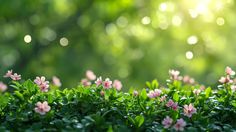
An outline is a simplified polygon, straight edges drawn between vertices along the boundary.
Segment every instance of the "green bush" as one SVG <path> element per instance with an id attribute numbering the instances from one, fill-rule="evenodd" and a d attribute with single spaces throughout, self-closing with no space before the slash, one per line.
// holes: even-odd
<path id="1" fill-rule="evenodd" d="M 139 91 L 131 89 L 128 93 L 116 90 L 115 88 L 109 88 L 105 89 L 102 85 L 93 84 L 89 86 L 83 86 L 82 84 L 77 87 L 68 89 L 68 88 L 61 90 L 51 84 L 49 92 L 42 92 L 37 84 L 30 80 L 22 81 L 11 81 L 10 86 L 15 89 L 10 92 L 2 92 L 0 96 L 0 131 L 88 131 L 162 131 L 176 131 L 176 123 L 182 118 L 186 124 L 182 123 L 182 128 L 186 131 L 236 131 L 236 96 L 233 82 L 231 81 L 232 76 L 226 74 L 226 78 L 222 77 L 220 81 L 225 80 L 222 85 L 214 89 L 209 87 L 205 88 L 198 84 L 190 84 L 185 81 L 174 78 L 177 76 L 172 75 L 166 86 L 159 86 L 157 79 L 151 82 L 147 82 L 147 87 Z M 36 111 L 37 103 L 47 101 L 51 109 L 43 114 Z M 163 121 L 168 115 L 172 122 L 165 128 Z M 190 103 L 193 107 L 190 111 Z M 174 104 L 170 105 L 172 100 Z"/>

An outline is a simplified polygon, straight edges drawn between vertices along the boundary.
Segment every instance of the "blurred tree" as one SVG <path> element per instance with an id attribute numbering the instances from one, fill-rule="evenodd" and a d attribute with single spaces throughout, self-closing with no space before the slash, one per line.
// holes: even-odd
<path id="1" fill-rule="evenodd" d="M 180 70 L 185 74 L 189 73 L 202 83 L 210 84 L 214 84 L 219 75 L 223 73 L 222 69 L 227 65 L 232 66 L 236 66 L 234 50 L 236 49 L 235 40 L 236 24 L 235 2 L 232 0 L 181 0 L 175 1 L 167 0 L 163 1 L 149 0 L 89 0 L 85 1 L 79 0 L 34 0 L 12 1 L 2 0 L 0 6 L 0 46 L 0 72 L 2 76 L 6 70 L 11 68 L 23 75 L 23 79 L 29 77 L 33 78 L 38 75 L 45 75 L 48 77 L 55 75 L 59 76 L 62 80 L 64 87 L 75 86 L 84 75 L 86 69 L 94 70 L 97 74 L 106 77 L 112 77 L 120 79 L 124 82 L 126 87 L 143 85 L 146 80 L 151 80 L 155 77 L 164 82 L 168 75 L 168 69 L 174 68 Z"/>

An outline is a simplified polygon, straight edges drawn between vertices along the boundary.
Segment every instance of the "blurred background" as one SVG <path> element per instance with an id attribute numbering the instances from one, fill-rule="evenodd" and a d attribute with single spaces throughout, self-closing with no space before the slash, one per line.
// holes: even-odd
<path id="1" fill-rule="evenodd" d="M 195 78 L 198 82 L 210 85 L 214 85 L 223 73 L 226 66 L 231 66 L 236 70 L 236 11 L 236 2 L 233 0 L 133 0 L 20 0 L 13 1 L 7 0 L 0 0 L 0 74 L 2 75 L 9 69 L 14 69 L 14 71 L 21 74 L 24 79 L 30 78 L 34 79 L 37 75 L 45 75 L 48 79 L 55 75 L 61 79 L 64 87 L 69 87 L 76 86 L 84 76 L 86 69 L 94 70 L 95 74 L 114 79 L 120 79 L 123 83 L 126 89 L 132 86 L 142 88 L 146 82 L 156 78 L 164 84 L 168 76 L 168 69 L 176 69 L 180 70 L 182 74 L 187 74 Z"/>

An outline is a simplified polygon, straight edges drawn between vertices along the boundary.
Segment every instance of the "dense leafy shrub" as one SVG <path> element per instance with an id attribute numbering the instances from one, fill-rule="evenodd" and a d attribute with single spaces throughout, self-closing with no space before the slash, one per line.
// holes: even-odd
<path id="1" fill-rule="evenodd" d="M 49 81 L 48 83 L 44 77 L 37 78 L 33 81 L 29 80 L 23 81 L 17 81 L 19 78 L 10 82 L 10 86 L 15 90 L 10 92 L 2 92 L 0 96 L 0 131 L 38 131 L 56 131 L 60 130 L 71 131 L 156 131 L 174 131 L 178 130 L 193 131 L 236 131 L 236 101 L 235 86 L 232 80 L 234 75 L 226 71 L 226 75 L 219 80 L 223 84 L 216 88 L 205 87 L 197 84 L 192 84 L 191 78 L 181 78 L 178 71 L 170 71 L 171 79 L 167 81 L 167 86 L 160 86 L 156 80 L 147 83 L 147 87 L 139 91 L 132 89 L 127 93 L 123 92 L 111 87 L 109 80 L 103 81 L 99 80 L 94 84 L 87 86 L 81 84 L 77 87 L 73 88 L 60 90 L 55 86 L 51 86 L 48 92 Z M 8 76 L 13 79 L 13 76 Z"/>

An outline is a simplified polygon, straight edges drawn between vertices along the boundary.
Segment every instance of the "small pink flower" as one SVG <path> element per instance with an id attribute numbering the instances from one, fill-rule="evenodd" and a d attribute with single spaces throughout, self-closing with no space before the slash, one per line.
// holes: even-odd
<path id="1" fill-rule="evenodd" d="M 96 75 L 92 72 L 94 71 L 88 70 L 86 72 L 86 78 L 90 80 L 95 80 L 96 79 Z"/>
<path id="2" fill-rule="evenodd" d="M 178 108 L 178 103 L 174 103 L 172 106 L 172 109 L 176 111 Z"/>
<path id="3" fill-rule="evenodd" d="M 160 102 L 162 102 L 166 100 L 166 96 L 168 95 L 165 95 L 160 98 Z"/>
<path id="4" fill-rule="evenodd" d="M 172 80 L 178 80 L 178 75 L 179 77 L 180 72 L 176 70 L 169 70 L 169 74 Z"/>
<path id="5" fill-rule="evenodd" d="M 235 75 L 235 71 L 234 71 L 229 67 L 227 66 L 225 70 L 225 71 L 227 75 L 231 75 L 231 76 Z"/>
<path id="6" fill-rule="evenodd" d="M 194 89 L 193 92 L 195 95 L 199 95 L 201 91 L 200 89 Z"/>
<path id="7" fill-rule="evenodd" d="M 176 111 L 178 108 L 178 103 L 176 103 L 172 100 L 171 99 L 167 102 L 166 106 L 169 107 L 173 108 L 172 109 Z"/>
<path id="8" fill-rule="evenodd" d="M 187 84 L 194 84 L 195 82 L 194 78 L 189 77 L 191 76 L 185 75 L 183 78 L 183 82 Z"/>
<path id="9" fill-rule="evenodd" d="M 223 84 L 228 83 L 232 83 L 233 82 L 228 75 L 225 77 L 221 77 L 219 80 L 219 82 Z"/>
<path id="10" fill-rule="evenodd" d="M 86 86 L 90 86 L 91 84 L 91 82 L 87 79 L 85 78 L 81 80 L 81 84 L 86 87 Z"/>
<path id="11" fill-rule="evenodd" d="M 14 74 L 10 76 L 12 80 L 16 81 L 21 79 L 21 75 L 19 75 L 16 73 L 14 73 Z"/>
<path id="12" fill-rule="evenodd" d="M 42 102 L 44 103 L 38 102 L 37 103 L 35 109 L 34 108 L 35 112 L 36 112 L 42 115 L 44 115 L 48 112 L 50 111 L 51 107 L 49 106 L 47 101 Z"/>
<path id="13" fill-rule="evenodd" d="M 232 85 L 231 88 L 232 92 L 235 92 L 236 90 L 236 85 Z"/>
<path id="14" fill-rule="evenodd" d="M 104 96 L 105 92 L 102 90 L 100 93 L 101 96 Z"/>
<path id="15" fill-rule="evenodd" d="M 42 92 L 48 92 L 49 85 L 49 81 L 46 81 L 46 78 L 43 76 L 39 77 L 36 77 L 36 79 L 34 81 L 39 87 Z"/>
<path id="16" fill-rule="evenodd" d="M 168 116 L 167 115 L 165 119 L 164 117 L 164 121 L 163 119 L 162 123 L 164 126 L 164 128 L 168 128 L 172 125 L 173 119 Z"/>
<path id="17" fill-rule="evenodd" d="M 0 82 L 0 91 L 2 92 L 6 91 L 7 87 L 7 85 L 6 85 L 2 82 Z"/>
<path id="18" fill-rule="evenodd" d="M 52 78 L 53 85 L 58 86 L 56 87 L 61 87 L 62 84 L 61 83 L 60 79 L 58 77 L 54 76 Z"/>
<path id="19" fill-rule="evenodd" d="M 190 118 L 191 116 L 192 118 L 192 114 L 196 113 L 197 112 L 195 107 L 194 109 L 194 106 L 191 104 L 187 105 L 184 105 L 184 115 Z"/>
<path id="20" fill-rule="evenodd" d="M 174 101 L 170 99 L 167 103 L 166 106 L 168 107 L 172 107 L 172 106 L 174 103 Z"/>
<path id="21" fill-rule="evenodd" d="M 138 91 L 134 90 L 133 93 L 134 96 L 138 96 L 139 92 L 138 94 Z"/>
<path id="22" fill-rule="evenodd" d="M 178 79 L 176 80 L 181 80 L 179 81 L 183 80 L 183 77 L 182 76 L 178 76 Z"/>
<path id="23" fill-rule="evenodd" d="M 161 95 L 162 91 L 159 89 L 155 89 L 154 92 L 154 94 L 156 97 Z"/>
<path id="24" fill-rule="evenodd" d="M 44 82 L 45 81 L 45 77 L 43 76 L 41 77 L 36 77 L 36 79 L 34 81 L 37 85 L 41 85 L 43 81 Z"/>
<path id="25" fill-rule="evenodd" d="M 13 70 L 8 70 L 6 74 L 3 76 L 6 78 L 11 77 L 13 74 Z"/>
<path id="26" fill-rule="evenodd" d="M 40 90 L 43 92 L 48 92 L 49 84 L 48 80 L 47 82 L 45 82 L 41 85 L 40 86 Z"/>
<path id="27" fill-rule="evenodd" d="M 203 85 L 201 85 L 200 88 L 201 91 L 204 91 L 205 90 L 205 86 Z"/>
<path id="28" fill-rule="evenodd" d="M 97 79 L 95 82 L 95 83 L 97 87 L 102 84 L 102 77 L 101 76 L 98 78 Z"/>
<path id="29" fill-rule="evenodd" d="M 112 87 L 112 80 L 111 82 L 109 78 L 106 78 L 104 82 L 103 80 L 103 87 L 106 89 L 108 89 Z"/>
<path id="30" fill-rule="evenodd" d="M 155 98 L 161 95 L 162 91 L 159 89 L 155 89 L 154 91 L 152 90 L 146 95 L 150 98 Z"/>
<path id="31" fill-rule="evenodd" d="M 177 131 L 183 131 L 185 126 L 186 126 L 186 122 L 181 118 L 180 119 L 179 118 L 174 126 L 174 129 Z"/>
<path id="32" fill-rule="evenodd" d="M 116 88 L 116 90 L 120 91 L 122 87 L 122 85 L 121 81 L 117 80 L 114 80 L 113 85 L 114 88 Z"/>
<path id="33" fill-rule="evenodd" d="M 149 92 L 147 95 L 149 98 L 155 98 L 154 93 L 154 91 L 152 90 L 150 91 Z"/>

